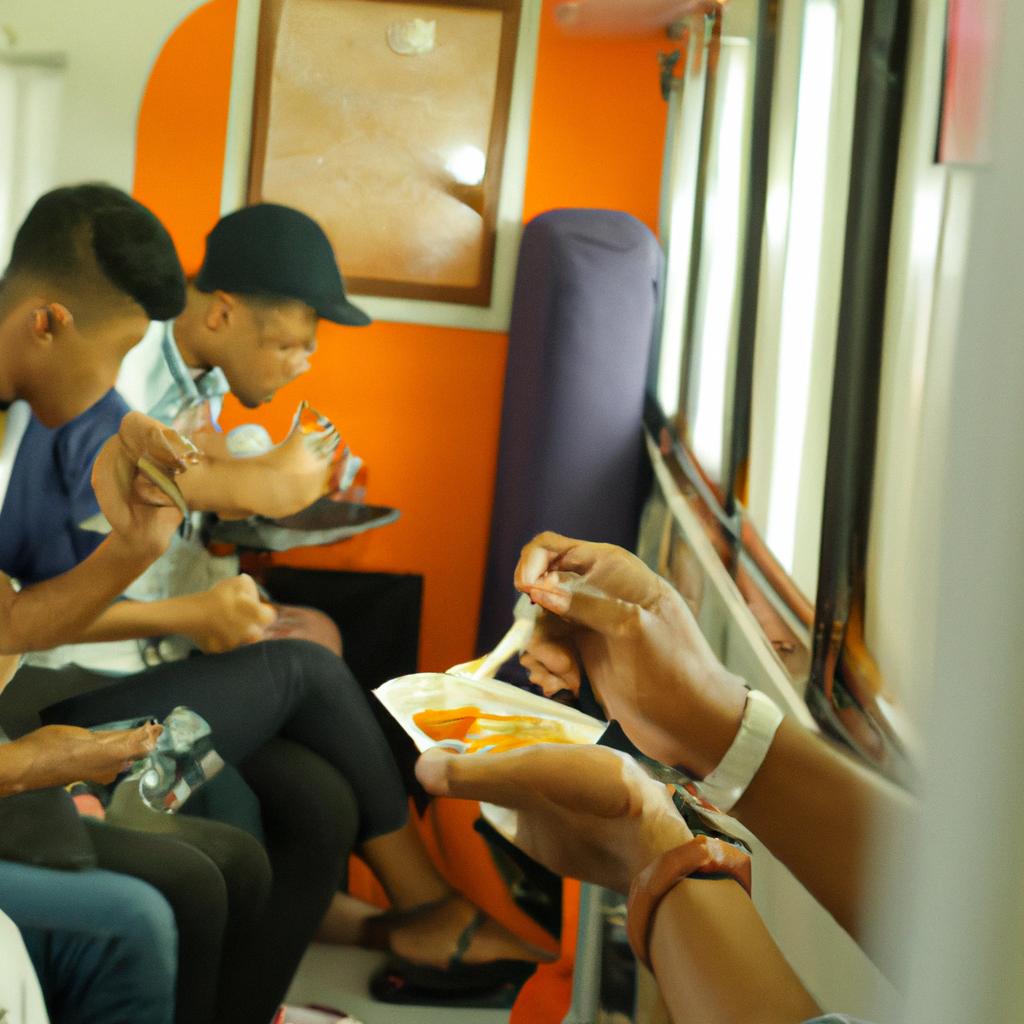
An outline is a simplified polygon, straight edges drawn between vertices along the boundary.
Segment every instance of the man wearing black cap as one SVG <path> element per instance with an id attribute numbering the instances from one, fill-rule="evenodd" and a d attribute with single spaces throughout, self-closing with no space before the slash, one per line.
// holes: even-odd
<path id="1" fill-rule="evenodd" d="M 208 235 L 204 261 L 196 278 L 188 284 L 185 310 L 173 321 L 155 322 L 123 363 L 116 387 L 128 405 L 191 435 L 203 431 L 204 466 L 187 481 L 186 499 L 196 507 L 218 507 L 233 515 L 286 515 L 307 507 L 322 494 L 326 473 L 323 458 L 312 454 L 299 435 L 265 455 L 233 459 L 225 437 L 216 430 L 224 395 L 230 392 L 251 409 L 271 399 L 276 391 L 309 369 L 319 318 L 353 326 L 369 325 L 371 319 L 348 300 L 331 245 L 317 222 L 293 208 L 261 203 L 224 216 Z M 116 603 L 80 637 L 82 643 L 31 656 L 36 663 L 53 667 L 71 661 L 89 667 L 127 672 L 184 656 L 196 648 L 216 653 L 271 636 L 311 638 L 340 653 L 340 637 L 328 617 L 308 609 L 279 608 L 277 613 L 261 601 L 254 582 L 240 573 L 236 556 L 214 557 L 198 541 L 175 538 L 171 551 L 125 592 L 133 600 Z M 96 421 L 93 432 L 102 436 L 109 425 Z"/>
<path id="2" fill-rule="evenodd" d="M 223 394 L 229 390 L 247 407 L 254 408 L 271 399 L 276 391 L 309 369 L 318 318 L 349 326 L 367 326 L 371 319 L 348 300 L 329 240 L 317 223 L 297 210 L 272 203 L 246 207 L 221 219 L 208 236 L 203 265 L 190 287 L 185 312 L 161 330 L 154 328 L 123 368 L 117 389 L 136 408 L 156 409 L 160 419 L 173 419 L 198 397 L 207 399 L 215 423 Z"/>

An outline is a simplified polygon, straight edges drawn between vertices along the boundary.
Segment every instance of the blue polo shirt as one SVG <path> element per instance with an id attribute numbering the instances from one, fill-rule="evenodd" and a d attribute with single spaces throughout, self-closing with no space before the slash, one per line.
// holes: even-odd
<path id="1" fill-rule="evenodd" d="M 117 432 L 121 419 L 129 408 L 117 392 L 112 391 L 79 417 L 55 429 L 48 429 L 32 416 L 17 449 L 0 514 L 0 570 L 26 584 L 37 583 L 70 570 L 93 552 L 104 536 L 79 527 L 98 511 L 91 483 L 91 467 L 103 443 Z"/>

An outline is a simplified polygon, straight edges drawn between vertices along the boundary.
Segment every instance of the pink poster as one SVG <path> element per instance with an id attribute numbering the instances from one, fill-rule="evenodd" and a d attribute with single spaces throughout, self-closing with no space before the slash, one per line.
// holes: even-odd
<path id="1" fill-rule="evenodd" d="M 937 153 L 937 159 L 943 163 L 985 163 L 991 159 L 991 116 L 992 94 L 1004 0 L 948 0 L 945 63 L 945 75 Z"/>

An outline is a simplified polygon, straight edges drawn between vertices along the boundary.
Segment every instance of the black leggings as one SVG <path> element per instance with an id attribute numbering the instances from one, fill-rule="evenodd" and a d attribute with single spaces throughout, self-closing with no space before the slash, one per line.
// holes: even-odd
<path id="1" fill-rule="evenodd" d="M 398 830 L 408 819 L 407 795 L 385 739 L 367 703 L 367 698 L 343 661 L 320 646 L 304 641 L 268 641 L 219 655 L 207 655 L 165 665 L 118 680 L 111 685 L 55 703 L 40 713 L 44 722 L 88 726 L 148 714 L 162 719 L 178 704 L 190 707 L 204 717 L 212 728 L 215 747 L 226 761 L 244 767 L 246 760 L 274 735 L 293 740 L 321 757 L 344 777 L 354 791 L 360 819 L 359 842 Z"/>
<path id="2" fill-rule="evenodd" d="M 223 956 L 228 957 L 228 921 L 236 929 L 252 928 L 261 917 L 270 883 L 270 870 L 265 853 L 251 836 L 236 829 L 213 822 L 181 818 L 182 832 L 158 834 L 88 821 L 100 867 L 138 878 L 156 887 L 171 905 L 177 927 L 179 954 L 175 1019 L 177 1023 L 221 1021 L 214 1016 Z M 218 864 L 204 847 L 208 841 L 228 855 L 229 863 Z"/>
<path id="3" fill-rule="evenodd" d="M 288 740 L 272 739 L 246 761 L 245 778 L 260 798 L 267 851 L 248 833 L 215 821 L 152 812 L 137 799 L 131 804 L 116 799 L 117 826 L 88 822 L 101 866 L 148 881 L 166 897 L 172 908 L 180 937 L 175 1020 L 182 1024 L 266 1024 L 274 1014 L 342 876 L 355 836 L 357 817 L 353 792 L 330 765 L 303 747 Z"/>
<path id="4" fill-rule="evenodd" d="M 354 845 L 358 822 L 354 791 L 324 759 L 291 740 L 275 739 L 246 761 L 242 772 L 260 801 L 268 855 L 273 869 L 272 885 L 261 922 L 250 934 L 246 954 L 224 965 L 222 992 L 230 994 L 230 1005 L 223 1005 L 217 1024 L 260 1024 L 273 1016 L 340 883 L 344 882 L 348 856 Z"/>

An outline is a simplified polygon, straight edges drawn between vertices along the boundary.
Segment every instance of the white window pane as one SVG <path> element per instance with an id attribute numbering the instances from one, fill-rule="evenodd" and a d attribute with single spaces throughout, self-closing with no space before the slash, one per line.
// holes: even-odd
<path id="1" fill-rule="evenodd" d="M 731 41 L 722 45 L 717 73 L 715 130 L 706 183 L 701 265 L 688 410 L 693 448 L 703 468 L 714 479 L 719 481 L 722 470 L 729 369 L 735 335 L 740 255 L 742 250 L 745 172 L 749 135 L 747 111 L 751 48 L 745 41 Z"/>
<path id="2" fill-rule="evenodd" d="M 662 223 L 663 241 L 666 247 L 666 264 L 658 384 L 658 397 L 662 410 L 672 417 L 680 410 L 685 325 L 690 297 L 688 293 L 691 274 L 697 179 L 699 168 L 701 126 L 703 114 L 707 61 L 706 57 L 697 72 L 690 71 L 686 74 L 681 95 L 676 92 L 670 110 L 670 146 L 663 183 L 664 215 Z"/>
<path id="3" fill-rule="evenodd" d="M 6 263 L 13 234 L 12 213 L 16 176 L 17 152 L 15 144 L 17 117 L 17 70 L 10 65 L 0 62 L 0 262 Z"/>
<path id="4" fill-rule="evenodd" d="M 818 309 L 830 130 L 837 35 L 837 16 L 834 0 L 809 0 L 805 15 L 787 247 L 779 343 L 775 421 L 766 540 L 774 555 L 791 574 L 795 567 L 800 492 L 806 483 L 803 471 L 809 430 L 822 431 L 822 423 L 808 424 Z"/>
<path id="5" fill-rule="evenodd" d="M 55 185 L 57 150 L 55 135 L 58 131 L 64 84 L 64 69 L 56 58 L 43 58 L 37 61 L 22 58 L 15 60 L 0 60 L 0 262 L 5 263 L 17 228 L 36 199 Z"/>

